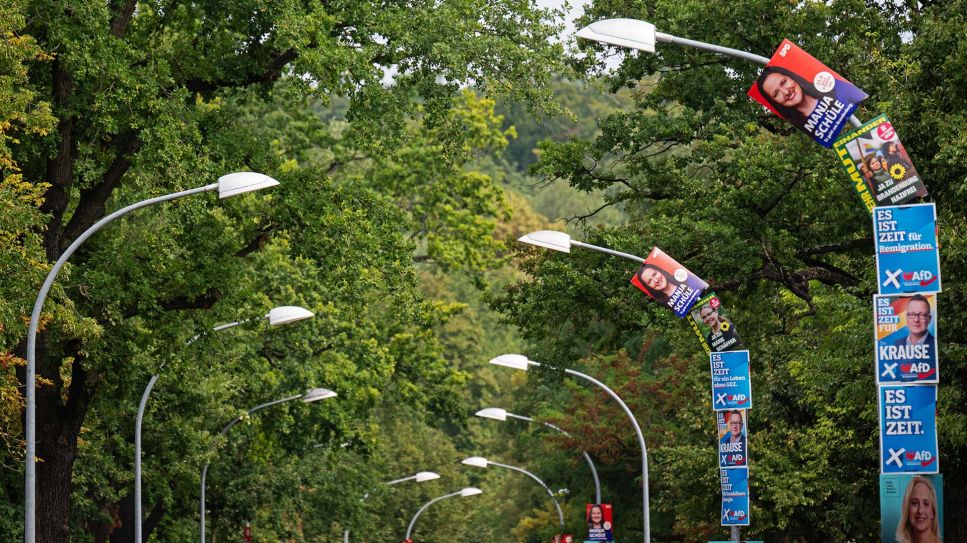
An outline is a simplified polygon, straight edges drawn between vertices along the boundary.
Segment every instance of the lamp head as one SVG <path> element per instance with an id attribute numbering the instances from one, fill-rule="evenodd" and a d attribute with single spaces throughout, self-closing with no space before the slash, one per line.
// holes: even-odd
<path id="1" fill-rule="evenodd" d="M 542 230 L 526 234 L 517 239 L 518 241 L 529 244 L 553 250 L 570 253 L 570 242 L 571 238 L 567 233 L 548 230 Z"/>
<path id="2" fill-rule="evenodd" d="M 487 408 L 479 410 L 475 414 L 476 416 L 502 421 L 506 421 L 507 415 L 507 410 L 500 408 Z"/>
<path id="3" fill-rule="evenodd" d="M 331 390 L 324 388 L 313 388 L 304 394 L 301 400 L 305 403 L 310 403 L 336 397 L 337 393 Z"/>
<path id="4" fill-rule="evenodd" d="M 656 30 L 653 24 L 638 20 L 632 19 L 616 18 L 618 19 L 607 19 L 595 22 L 579 30 L 576 35 L 581 38 L 651 53 L 655 53 L 656 37 Z"/>
<path id="5" fill-rule="evenodd" d="M 267 317 L 269 321 L 270 325 L 274 326 L 298 321 L 313 317 L 314 313 L 304 308 L 296 306 L 282 306 L 271 309 Z"/>
<path id="6" fill-rule="evenodd" d="M 251 172 L 238 172 L 225 175 L 219 178 L 217 184 L 218 184 L 219 198 L 225 198 L 236 195 L 259 190 L 275 186 L 281 184 L 272 178 L 263 174 Z"/>
<path id="7" fill-rule="evenodd" d="M 414 478 L 416 482 L 423 482 L 438 479 L 440 478 L 440 475 L 434 472 L 422 471 L 415 474 Z"/>
<path id="8" fill-rule="evenodd" d="M 496 357 L 490 360 L 489 363 L 500 366 L 502 366 L 524 371 L 528 370 L 530 364 L 528 358 L 525 356 L 517 354 L 505 354 Z"/>
<path id="9" fill-rule="evenodd" d="M 481 494 L 482 490 L 478 488 L 474 487 L 466 487 L 460 491 L 460 496 L 463 497 L 471 496 Z"/>
<path id="10" fill-rule="evenodd" d="M 461 463 L 466 465 L 484 468 L 488 467 L 488 461 L 485 457 L 474 456 L 472 457 L 468 457 L 461 461 Z"/>

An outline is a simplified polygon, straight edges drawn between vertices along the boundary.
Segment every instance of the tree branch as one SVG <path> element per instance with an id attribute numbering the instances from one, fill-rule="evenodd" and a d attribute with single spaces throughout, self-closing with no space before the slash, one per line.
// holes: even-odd
<path id="1" fill-rule="evenodd" d="M 191 79 L 184 82 L 184 86 L 191 92 L 206 93 L 222 88 L 235 87 L 243 87 L 258 83 L 266 83 L 275 81 L 281 77 L 284 66 L 297 58 L 298 54 L 295 49 L 291 48 L 283 52 L 274 51 L 270 53 L 271 60 L 261 73 L 251 73 L 239 79 L 219 79 L 211 80 Z"/>
<path id="2" fill-rule="evenodd" d="M 194 297 L 181 296 L 166 300 L 158 300 L 158 305 L 162 311 L 186 310 L 201 309 L 210 309 L 216 303 L 222 299 L 223 293 L 217 287 L 212 287 L 202 294 L 198 296 Z M 125 319 L 131 318 L 140 314 L 139 308 L 135 306 L 125 310 L 122 314 Z"/>
<path id="3" fill-rule="evenodd" d="M 132 164 L 130 155 L 138 150 L 142 144 L 139 137 L 135 134 L 126 137 L 114 160 L 105 172 L 100 182 L 91 187 L 81 190 L 78 205 L 64 230 L 61 249 L 65 248 L 67 245 L 105 215 L 106 202 Z"/>
<path id="4" fill-rule="evenodd" d="M 801 249 L 796 252 L 797 257 L 802 258 L 815 255 L 831 253 L 838 253 L 858 249 L 867 249 L 873 246 L 873 237 L 867 237 L 865 238 L 859 238 L 842 242 L 830 243 Z"/>
<path id="5" fill-rule="evenodd" d="M 137 1 L 135 0 L 127 0 L 120 5 L 111 22 L 111 34 L 118 38 L 122 38 L 130 22 L 136 7 Z"/>

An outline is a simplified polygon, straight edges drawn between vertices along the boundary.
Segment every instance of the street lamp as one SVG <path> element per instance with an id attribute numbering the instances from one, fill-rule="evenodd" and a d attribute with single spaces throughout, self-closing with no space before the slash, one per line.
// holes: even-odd
<path id="1" fill-rule="evenodd" d="M 267 407 L 284 403 L 295 400 L 300 399 L 305 403 L 311 403 L 331 398 L 336 397 L 337 393 L 331 390 L 323 388 L 314 388 L 304 393 L 276 400 L 262 404 L 247 410 L 246 414 L 233 419 L 219 432 L 219 437 L 223 436 L 236 424 L 256 412 Z M 205 502 L 206 480 L 207 471 L 211 461 L 205 463 L 201 471 L 200 494 L 200 539 L 201 543 L 205 543 Z"/>
<path id="2" fill-rule="evenodd" d="M 636 433 L 641 451 L 642 463 L 643 511 L 643 531 L 644 543 L 650 543 L 649 489 L 648 474 L 647 447 L 639 424 L 630 409 L 624 402 L 610 387 L 590 376 L 572 369 L 564 368 L 566 374 L 588 381 L 605 391 L 609 396 L 617 402 L 629 418 Z M 530 366 L 543 366 L 538 363 L 530 360 L 525 356 L 517 354 L 506 354 L 494 358 L 488 361 L 492 364 L 524 371 L 528 370 Z"/>
<path id="3" fill-rule="evenodd" d="M 639 264 L 643 263 L 645 259 L 638 256 L 578 241 L 573 239 L 567 233 L 556 231 L 542 230 L 526 234 L 517 239 L 517 241 L 561 252 L 570 253 L 570 247 L 580 247 L 631 260 Z"/>
<path id="4" fill-rule="evenodd" d="M 475 456 L 466 458 L 460 463 L 476 467 L 486 468 L 491 465 L 522 473 L 526 475 L 535 481 L 545 489 L 551 498 L 556 509 L 562 531 L 565 529 L 563 513 L 555 494 L 550 489 L 542 480 L 532 473 L 521 468 L 491 461 L 483 457 Z"/>
<path id="5" fill-rule="evenodd" d="M 655 25 L 643 21 L 632 19 L 606 19 L 592 23 L 576 32 L 577 37 L 608 44 L 652 53 L 656 51 L 655 47 L 657 42 L 669 43 L 687 46 L 764 65 L 768 65 L 769 59 L 760 55 L 736 49 L 675 36 L 656 31 Z M 849 120 L 853 127 L 861 126 L 861 122 L 854 114 Z"/>
<path id="6" fill-rule="evenodd" d="M 505 422 L 507 417 L 530 422 L 536 422 L 534 418 L 511 413 L 501 408 L 486 408 L 475 412 L 476 416 Z M 586 451 L 581 451 L 591 471 L 595 487 L 596 503 L 602 504 L 600 483 L 597 471 L 593 461 Z M 539 422 L 546 427 L 558 431 L 566 436 L 570 437 L 569 433 L 557 426 L 547 422 Z"/>
<path id="7" fill-rule="evenodd" d="M 409 540 L 416 521 L 421 514 L 430 506 L 435 503 L 445 499 L 458 496 L 462 497 L 466 497 L 481 494 L 482 490 L 475 487 L 467 487 L 458 491 L 435 498 L 424 504 L 415 514 L 410 521 L 404 539 Z"/>
<path id="8" fill-rule="evenodd" d="M 34 304 L 28 329 L 26 351 L 27 364 L 24 383 L 26 391 L 25 406 L 25 438 L 26 442 L 25 467 L 25 543 L 34 543 L 36 538 L 36 416 L 35 412 L 36 398 L 36 337 L 43 305 L 56 277 L 69 258 L 88 238 L 112 221 L 140 208 L 181 198 L 186 196 L 218 190 L 220 199 L 278 185 L 279 182 L 263 174 L 251 172 L 240 172 L 222 176 L 215 183 L 192 189 L 144 200 L 122 208 L 102 218 L 78 236 L 64 251 L 53 265 L 40 290 Z"/>
<path id="9" fill-rule="evenodd" d="M 160 371 L 164 366 L 163 362 L 159 368 L 159 373 L 152 376 L 144 391 L 140 401 L 136 417 L 135 442 L 135 543 L 143 543 L 142 530 L 143 521 L 142 510 L 142 425 L 146 404 L 154 386 L 160 376 Z M 307 309 L 296 306 L 282 306 L 271 309 L 265 316 L 216 326 L 211 331 L 216 332 L 258 320 L 267 320 L 271 326 L 275 326 L 289 323 L 313 317 L 313 313 Z M 190 345 L 204 334 L 199 334 L 188 340 L 187 344 Z"/>
<path id="10" fill-rule="evenodd" d="M 381 483 L 384 485 L 390 486 L 409 481 L 422 482 L 439 479 L 440 475 L 434 472 L 422 471 L 411 476 Z M 350 530 L 347 528 L 344 532 L 344 543 L 349 543 Z M 369 494 L 368 492 L 363 496 L 362 500 L 365 500 Z"/>

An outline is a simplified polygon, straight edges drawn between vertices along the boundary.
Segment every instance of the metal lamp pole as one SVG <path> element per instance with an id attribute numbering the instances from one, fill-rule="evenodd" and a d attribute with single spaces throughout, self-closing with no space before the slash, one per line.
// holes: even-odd
<path id="1" fill-rule="evenodd" d="M 434 472 L 423 471 L 411 476 L 390 481 L 384 482 L 382 484 L 387 486 L 391 486 L 412 480 L 416 482 L 422 482 L 432 480 L 439 479 L 440 475 Z M 344 543 L 349 543 L 350 530 L 348 528 L 344 530 L 344 537 L 343 539 Z M 369 494 L 368 492 L 363 496 L 362 500 L 365 500 Z"/>
<path id="2" fill-rule="evenodd" d="M 566 374 L 585 380 L 604 390 L 609 396 L 617 402 L 629 418 L 636 433 L 641 451 L 642 465 L 643 511 L 643 535 L 645 543 L 650 543 L 649 491 L 648 474 L 647 447 L 640 426 L 631 410 L 624 402 L 610 387 L 590 376 L 572 369 L 564 368 Z M 517 354 L 505 354 L 490 360 L 491 364 L 502 366 L 525 371 L 531 366 L 543 366 L 538 363 L 530 360 L 525 356 Z"/>
<path id="3" fill-rule="evenodd" d="M 554 493 L 542 480 L 532 473 L 522 468 L 517 467 L 495 462 L 483 457 L 468 457 L 462 461 L 462 464 L 485 468 L 491 465 L 496 466 L 521 473 L 528 476 L 544 488 L 551 498 L 553 502 L 557 512 L 561 529 L 564 530 L 565 526 L 562 509 Z"/>
<path id="4" fill-rule="evenodd" d="M 219 437 L 223 436 L 236 424 L 261 409 L 295 400 L 300 398 L 305 403 L 310 403 L 338 396 L 335 392 L 324 388 L 316 388 L 304 393 L 276 400 L 262 404 L 247 410 L 246 415 L 236 417 L 225 426 L 219 433 Z M 206 534 L 205 531 L 205 518 L 206 508 L 205 504 L 206 482 L 207 471 L 211 461 L 205 463 L 201 471 L 200 484 L 200 539 L 201 543 L 205 543 Z"/>
<path id="5" fill-rule="evenodd" d="M 459 496 L 464 497 L 481 494 L 482 492 L 479 488 L 473 487 L 467 487 L 459 491 L 434 498 L 425 504 L 414 514 L 409 523 L 404 540 L 409 540 L 416 521 L 423 512 L 433 504 L 448 498 Z"/>
<path id="6" fill-rule="evenodd" d="M 136 417 L 135 436 L 135 489 L 134 493 L 135 505 L 135 543 L 143 543 L 142 480 L 142 423 L 147 401 L 160 375 L 160 371 L 164 366 L 163 362 L 159 368 L 159 373 L 152 376 L 144 391 L 140 401 Z M 250 322 L 261 320 L 268 320 L 270 325 L 274 326 L 305 319 L 313 316 L 312 312 L 304 308 L 293 306 L 283 306 L 272 309 L 266 316 L 220 325 L 212 328 L 211 333 L 235 327 Z M 187 341 L 187 345 L 190 345 L 207 333 L 196 335 Z"/>
<path id="7" fill-rule="evenodd" d="M 530 417 L 514 414 L 507 411 L 501 408 L 486 408 L 475 412 L 476 416 L 496 420 L 505 421 L 507 417 L 530 422 L 537 422 L 570 438 L 571 434 L 557 426 L 547 422 L 540 422 Z M 593 478 L 595 489 L 595 503 L 602 503 L 600 482 L 596 468 L 592 459 L 586 451 L 582 451 L 583 456 L 590 469 Z"/>
<path id="8" fill-rule="evenodd" d="M 220 199 L 277 185 L 278 181 L 262 174 L 250 172 L 241 172 L 223 176 L 215 183 L 192 189 L 148 199 L 129 205 L 106 216 L 95 223 L 76 238 L 59 257 L 50 270 L 36 298 L 28 328 L 26 352 L 27 364 L 24 385 L 26 389 L 25 408 L 25 437 L 26 443 L 25 468 L 25 543 L 35 543 L 36 535 L 36 342 L 38 327 L 43 305 L 55 279 L 66 262 L 86 240 L 110 222 L 138 209 L 196 194 L 218 190 Z"/>

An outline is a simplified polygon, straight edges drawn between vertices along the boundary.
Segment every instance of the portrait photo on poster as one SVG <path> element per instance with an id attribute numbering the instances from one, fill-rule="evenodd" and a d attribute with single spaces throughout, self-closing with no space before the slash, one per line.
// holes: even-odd
<path id="1" fill-rule="evenodd" d="M 938 543 L 943 540 L 943 476 L 939 474 L 918 475 L 908 474 L 880 475 L 881 543 L 917 543 L 921 542 Z"/>
<path id="2" fill-rule="evenodd" d="M 746 429 L 747 417 L 747 410 L 734 409 L 729 411 L 719 411 L 715 413 L 717 422 L 719 447 L 719 468 L 725 468 L 746 466 L 748 462 L 747 447 L 747 433 Z"/>
<path id="3" fill-rule="evenodd" d="M 586 504 L 586 517 L 588 529 L 587 541 L 614 541 L 613 531 L 613 510 L 611 504 Z"/>
<path id="4" fill-rule="evenodd" d="M 908 153 L 886 115 L 881 114 L 857 129 L 841 136 L 834 144 L 834 148 L 842 164 L 853 181 L 854 186 L 871 213 L 874 206 L 898 205 L 922 199 L 929 194 Z M 870 194 L 871 199 L 863 198 L 866 191 Z"/>
<path id="5" fill-rule="evenodd" d="M 768 109 L 797 127 L 826 148 L 831 148 L 836 138 L 858 105 L 867 97 L 866 93 L 787 39 L 784 39 L 757 80 L 748 91 L 748 95 Z"/>
<path id="6" fill-rule="evenodd" d="M 666 306 L 673 310 L 678 318 L 684 318 L 692 307 L 708 287 L 707 283 L 656 247 L 650 253 L 643 264 L 632 278 L 631 282 L 661 305 Z"/>
<path id="7" fill-rule="evenodd" d="M 701 344 L 706 353 L 740 350 L 745 348 L 742 343 L 734 323 L 727 317 L 726 312 L 719 299 L 714 292 L 710 292 L 697 301 L 693 306 L 688 316 L 689 324 L 698 337 Z"/>
<path id="8" fill-rule="evenodd" d="M 874 347 L 877 383 L 939 383 L 939 362 L 936 332 L 937 299 L 935 294 L 890 295 L 874 295 Z"/>

